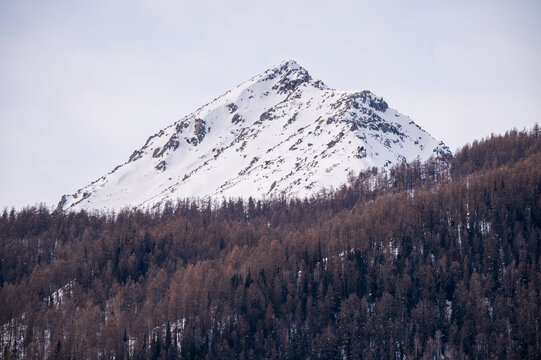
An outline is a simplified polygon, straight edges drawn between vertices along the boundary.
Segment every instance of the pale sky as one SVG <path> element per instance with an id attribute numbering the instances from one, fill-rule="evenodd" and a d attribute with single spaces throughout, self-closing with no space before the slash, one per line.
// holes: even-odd
<path id="1" fill-rule="evenodd" d="M 285 59 L 294 59 L 314 77 L 337 89 L 367 89 L 384 98 L 390 106 L 409 116 L 420 126 L 454 150 L 468 142 L 513 128 L 528 128 L 540 121 L 541 85 L 541 1 L 313 1 L 146 1 L 136 0 L 50 1 L 0 0 L 0 209 L 45 203 L 56 206 L 62 194 L 72 193 L 125 162 L 133 151 L 143 145 L 148 137 L 242 82 Z"/>

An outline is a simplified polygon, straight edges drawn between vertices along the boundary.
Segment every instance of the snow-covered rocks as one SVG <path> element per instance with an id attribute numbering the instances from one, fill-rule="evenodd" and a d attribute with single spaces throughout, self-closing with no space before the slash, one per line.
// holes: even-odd
<path id="1" fill-rule="evenodd" d="M 309 196 L 325 188 L 338 187 L 347 181 L 348 175 L 373 166 L 383 167 L 404 161 L 421 160 L 450 153 L 449 149 L 415 124 L 410 118 L 388 107 L 386 102 L 369 91 L 341 91 L 328 88 L 323 82 L 313 79 L 306 70 L 290 59 L 245 82 L 149 138 L 141 149 L 135 150 L 127 162 L 74 194 L 63 197 L 59 206 L 66 210 L 88 209 L 117 210 L 127 207 L 149 208 L 169 200 L 194 197 L 238 197 Z"/>

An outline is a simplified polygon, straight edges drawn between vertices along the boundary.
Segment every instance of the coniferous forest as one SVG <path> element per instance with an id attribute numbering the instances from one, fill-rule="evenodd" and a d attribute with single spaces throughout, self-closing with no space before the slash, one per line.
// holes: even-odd
<path id="1" fill-rule="evenodd" d="M 53 211 L 43 206 L 2 211 L 0 226 L 0 359 L 441 359 L 541 359 L 541 139 L 538 125 L 528 131 L 512 131 L 466 145 L 451 158 L 401 164 L 385 171 L 373 169 L 352 175 L 348 185 L 307 199 L 231 200 L 216 202 L 183 199 L 151 211 L 126 210 L 115 214 Z"/>

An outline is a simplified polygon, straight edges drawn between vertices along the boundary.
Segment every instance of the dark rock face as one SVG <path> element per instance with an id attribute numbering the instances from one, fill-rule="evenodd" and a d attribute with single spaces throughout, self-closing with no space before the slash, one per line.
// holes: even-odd
<path id="1" fill-rule="evenodd" d="M 128 162 L 131 162 L 136 160 L 142 157 L 143 152 L 140 150 L 135 150 L 129 158 Z"/>
<path id="2" fill-rule="evenodd" d="M 361 147 L 357 147 L 357 154 L 355 156 L 356 158 L 361 159 L 366 157 L 367 155 L 366 148 L 365 150 L 364 146 L 359 146 Z"/>
<path id="3" fill-rule="evenodd" d="M 376 97 L 376 96 L 369 91 L 363 91 L 361 94 L 361 98 L 363 102 L 369 105 L 373 109 L 381 112 L 385 112 L 388 108 L 388 104 L 381 98 Z"/>
<path id="4" fill-rule="evenodd" d="M 258 122 L 256 122 L 256 124 L 260 124 L 266 120 L 270 120 L 274 118 L 273 114 L 272 113 L 272 109 L 269 110 L 261 114 Z"/>
<path id="5" fill-rule="evenodd" d="M 165 171 L 166 169 L 166 163 L 165 161 L 161 161 L 161 162 L 157 164 L 155 168 L 160 171 Z"/>
<path id="6" fill-rule="evenodd" d="M 203 140 L 206 134 L 206 123 L 204 120 L 200 119 L 196 119 L 194 127 L 194 132 L 195 138 L 192 138 L 192 139 L 191 143 L 196 146 Z"/>
<path id="7" fill-rule="evenodd" d="M 232 118 L 231 122 L 234 124 L 236 124 L 240 123 L 244 121 L 243 117 L 237 113 L 238 114 L 235 114 Z"/>
<path id="8" fill-rule="evenodd" d="M 179 135 L 175 134 L 170 137 L 170 138 L 166 144 L 160 149 L 161 148 L 156 148 L 153 153 L 153 157 L 157 158 L 163 156 L 166 151 L 170 150 L 175 151 L 181 143 L 178 140 L 178 136 Z"/>
<path id="9" fill-rule="evenodd" d="M 189 125 L 189 122 L 187 121 L 180 121 L 180 122 L 176 124 L 175 129 L 177 134 L 181 134 L 185 128 L 186 129 Z"/>
<path id="10" fill-rule="evenodd" d="M 304 69 L 299 67 L 293 62 L 286 62 L 278 69 L 272 74 L 267 78 L 272 79 L 280 76 L 280 79 L 277 84 L 274 85 L 272 89 L 276 91 L 280 94 L 289 93 L 295 90 L 304 83 L 310 82 L 312 79 L 308 72 Z M 318 86 L 324 87 L 325 86 L 320 80 Z"/>
<path id="11" fill-rule="evenodd" d="M 277 92 L 281 94 L 294 91 L 298 86 L 311 80 L 311 77 L 306 73 L 307 74 L 303 74 L 300 78 L 296 79 L 290 79 L 289 77 L 285 76 L 273 87 L 273 90 L 277 90 Z"/>
<path id="12" fill-rule="evenodd" d="M 370 99 L 369 106 L 379 111 L 384 112 L 387 110 L 388 106 L 388 104 L 382 99 Z"/>

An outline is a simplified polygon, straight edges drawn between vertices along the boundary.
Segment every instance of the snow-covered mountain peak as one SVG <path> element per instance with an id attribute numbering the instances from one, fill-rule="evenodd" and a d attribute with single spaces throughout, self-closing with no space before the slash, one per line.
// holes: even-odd
<path id="1" fill-rule="evenodd" d="M 126 207 L 151 207 L 169 200 L 188 197 L 236 197 L 309 196 L 325 188 L 336 187 L 346 182 L 348 175 L 373 166 L 385 167 L 394 163 L 450 154 L 449 148 L 437 141 L 407 117 L 390 108 L 384 100 L 369 91 L 342 91 L 331 89 L 319 80 L 314 80 L 306 70 L 292 60 L 286 60 L 243 83 L 150 137 L 141 149 L 135 150 L 126 163 L 72 195 L 64 196 L 59 206 L 64 209 L 92 209 L 117 210 Z"/>
<path id="2" fill-rule="evenodd" d="M 322 81 L 313 79 L 306 69 L 305 69 L 293 60 L 285 60 L 280 63 L 257 75 L 248 81 L 238 86 L 238 88 L 245 88 L 258 91 L 262 87 L 272 90 L 273 93 L 286 95 L 299 89 L 299 88 L 312 87 L 322 90 L 329 89 Z"/>
<path id="3" fill-rule="evenodd" d="M 278 77 L 283 78 L 287 78 L 291 80 L 306 77 L 311 78 L 306 69 L 305 69 L 293 60 L 285 60 L 274 66 L 273 66 L 254 78 L 262 78 L 266 80 L 272 79 Z"/>

